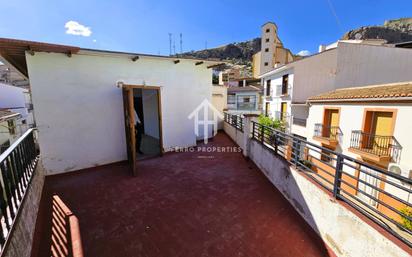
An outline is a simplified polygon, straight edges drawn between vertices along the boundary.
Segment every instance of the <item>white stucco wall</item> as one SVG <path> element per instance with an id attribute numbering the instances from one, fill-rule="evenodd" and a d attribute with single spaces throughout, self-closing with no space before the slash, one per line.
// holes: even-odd
<path id="1" fill-rule="evenodd" d="M 334 82 L 337 70 L 337 50 L 333 49 L 295 62 L 291 64 L 294 69 L 293 97 L 292 102 L 305 102 L 309 97 L 333 90 L 334 86 Z"/>
<path id="2" fill-rule="evenodd" d="M 337 71 L 335 83 L 335 87 L 338 88 L 361 86 L 375 84 L 389 83 L 407 81 L 412 81 L 412 75 L 411 69 L 412 63 L 412 50 L 410 49 L 360 44 L 343 43 L 339 42 L 338 45 L 338 58 Z"/>
<path id="3" fill-rule="evenodd" d="M 163 141 L 165 150 L 178 146 L 194 146 L 196 142 L 193 126 L 194 122 L 186 117 L 205 99 L 211 100 L 211 89 L 212 69 L 207 69 L 206 64 L 194 65 L 194 61 L 182 60 L 178 64 L 174 64 L 173 60 L 154 58 L 142 56 L 135 62 L 131 61 L 131 56 L 105 54 L 87 51 L 83 51 L 70 58 L 63 54 L 47 53 L 37 53 L 33 56 L 27 54 L 26 58 L 32 90 L 33 101 L 39 133 L 39 139 L 44 166 L 48 174 L 52 174 L 76 170 L 119 161 L 126 159 L 126 149 L 122 92 L 115 82 L 122 81 L 128 84 L 143 84 L 161 87 Z"/>
<path id="4" fill-rule="evenodd" d="M 241 131 L 232 126 L 226 122 L 223 123 L 223 128 L 225 132 L 237 145 L 243 149 L 247 148 L 246 147 L 246 143 L 245 139 L 244 132 Z"/>

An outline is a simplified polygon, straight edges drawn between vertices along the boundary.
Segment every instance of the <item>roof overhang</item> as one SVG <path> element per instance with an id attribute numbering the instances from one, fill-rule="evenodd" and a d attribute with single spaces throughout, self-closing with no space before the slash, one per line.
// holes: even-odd
<path id="1" fill-rule="evenodd" d="M 343 102 L 341 103 L 348 102 L 354 103 L 359 102 L 410 102 L 412 101 L 412 97 L 392 97 L 390 98 L 350 98 L 344 99 L 346 98 L 332 99 L 310 99 L 309 98 L 308 103 L 312 104 L 313 103 L 329 103 L 334 102 L 336 103 Z"/>
<path id="2" fill-rule="evenodd" d="M 145 54 L 125 52 L 89 49 L 72 46 L 53 44 L 38 42 L 4 38 L 0 38 L 0 60 L 9 66 L 15 67 L 17 71 L 26 78 L 28 78 L 28 74 L 26 58 L 26 53 L 33 55 L 37 52 L 57 53 L 66 54 L 69 58 L 74 54 L 87 54 L 103 56 L 104 55 L 128 56 L 132 61 L 136 61 L 141 57 L 172 60 L 176 65 L 182 60 L 188 60 L 194 62 L 196 66 L 204 65 L 208 68 L 214 68 L 226 64 L 226 62 L 222 61 L 199 59 L 174 56 L 166 56 Z"/>
<path id="3" fill-rule="evenodd" d="M 34 54 L 34 52 L 47 52 L 62 53 L 70 55 L 78 52 L 81 48 L 70 46 L 53 44 L 37 42 L 21 40 L 2 38 L 0 38 L 0 55 L 2 56 L 2 60 L 7 64 L 12 66 L 16 68 L 24 77 L 28 78 L 28 73 L 27 68 L 26 57 L 25 55 L 27 51 L 30 54 Z"/>

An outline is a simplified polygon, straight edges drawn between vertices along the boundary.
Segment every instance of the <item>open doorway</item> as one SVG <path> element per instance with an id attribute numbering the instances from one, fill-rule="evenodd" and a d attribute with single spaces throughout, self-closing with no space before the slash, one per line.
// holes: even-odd
<path id="1" fill-rule="evenodd" d="M 162 138 L 160 88 L 147 86 L 123 85 L 123 94 L 126 128 L 126 134 L 128 158 L 134 174 L 137 174 L 137 161 L 163 154 Z"/>

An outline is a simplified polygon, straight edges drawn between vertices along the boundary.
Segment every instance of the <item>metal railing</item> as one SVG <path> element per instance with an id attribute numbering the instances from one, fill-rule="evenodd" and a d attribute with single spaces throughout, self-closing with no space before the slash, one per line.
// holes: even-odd
<path id="1" fill-rule="evenodd" d="M 343 134 L 339 126 L 328 126 L 318 123 L 314 125 L 314 136 L 317 137 L 329 138 L 329 139 L 338 141 L 340 136 Z"/>
<path id="2" fill-rule="evenodd" d="M 0 210 L 1 214 L 0 223 L 0 245 L 1 251 L 3 251 L 17 215 L 19 214 L 20 208 L 30 183 L 38 160 L 38 154 L 35 146 L 34 129 L 29 129 L 5 151 L 0 156 Z"/>
<path id="3" fill-rule="evenodd" d="M 352 131 L 350 142 L 350 147 L 358 150 L 382 157 L 387 157 L 391 158 L 394 162 L 398 162 L 400 158 L 400 153 L 403 147 L 399 143 L 394 136 L 384 136 L 373 134 L 363 132 L 359 130 L 355 130 L 357 131 Z"/>
<path id="4" fill-rule="evenodd" d="M 244 122 L 244 118 L 243 118 L 239 115 L 230 114 L 225 112 L 224 115 L 224 121 L 228 123 L 229 124 L 242 132 L 243 132 Z"/>
<path id="5" fill-rule="evenodd" d="M 406 224 L 412 221 L 412 216 L 405 213 L 402 208 L 412 208 L 412 180 L 397 174 L 388 171 L 307 141 L 303 139 L 252 121 L 252 139 L 278 156 L 283 158 L 308 177 L 325 189 L 331 192 L 336 199 L 343 201 L 378 224 L 384 229 L 412 248 L 412 228 Z"/>

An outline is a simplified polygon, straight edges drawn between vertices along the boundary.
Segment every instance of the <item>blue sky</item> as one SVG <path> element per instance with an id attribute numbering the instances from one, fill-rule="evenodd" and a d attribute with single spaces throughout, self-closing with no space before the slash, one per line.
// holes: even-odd
<path id="1" fill-rule="evenodd" d="M 81 0 L 61 1 L 51 0 L 11 0 L 2 2 L 2 13 L 0 17 L 0 37 L 14 38 L 73 45 L 81 47 L 167 55 L 169 51 L 168 32 L 173 33 L 176 44 L 176 50 L 179 51 L 179 33 L 183 33 L 183 51 L 204 49 L 206 40 L 209 48 L 233 42 L 243 41 L 259 36 L 261 25 L 267 21 L 273 21 L 278 25 L 280 38 L 286 46 L 296 53 L 302 50 L 317 51 L 318 45 L 334 42 L 348 30 L 362 26 L 381 24 L 387 19 L 412 16 L 412 0 L 391 1 L 385 0 L 331 0 L 251 1 L 217 0 L 206 1 L 198 0 L 187 1 L 143 0 L 119 0 L 115 1 Z M 66 34 L 65 23 L 73 21 L 86 27 L 74 32 L 81 35 Z M 77 26 L 69 26 L 72 32 Z M 73 22 L 68 25 L 77 25 Z"/>

